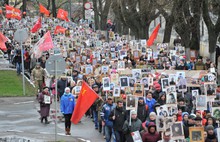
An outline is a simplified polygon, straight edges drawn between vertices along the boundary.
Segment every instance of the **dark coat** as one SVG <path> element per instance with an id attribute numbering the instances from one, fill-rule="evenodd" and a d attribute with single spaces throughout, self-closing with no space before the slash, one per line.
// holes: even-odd
<path id="1" fill-rule="evenodd" d="M 57 89 L 59 95 L 62 96 L 64 93 L 65 88 L 69 86 L 69 84 L 67 80 L 60 79 L 59 81 L 58 79 L 57 86 L 58 91 Z"/>
<path id="2" fill-rule="evenodd" d="M 126 110 L 122 108 L 123 109 L 119 109 L 117 106 L 113 111 L 111 111 L 109 118 L 109 120 L 113 121 L 113 129 L 116 131 L 122 131 L 122 128 L 124 123 L 126 119 Z M 115 120 L 112 119 L 112 118 L 115 114 Z"/>
<path id="3" fill-rule="evenodd" d="M 142 104 L 138 103 L 137 113 L 137 117 L 141 120 L 142 123 L 146 121 L 147 116 L 148 112 L 147 112 L 145 103 Z"/>
<path id="4" fill-rule="evenodd" d="M 51 102 L 52 104 L 52 95 L 51 97 L 49 93 L 45 93 L 43 90 L 43 92 L 39 94 L 38 99 L 39 104 L 40 102 L 40 113 L 41 117 L 48 117 L 49 116 L 50 106 Z M 45 104 L 44 97 L 46 95 L 50 96 L 50 101 L 51 99 L 50 104 Z"/>

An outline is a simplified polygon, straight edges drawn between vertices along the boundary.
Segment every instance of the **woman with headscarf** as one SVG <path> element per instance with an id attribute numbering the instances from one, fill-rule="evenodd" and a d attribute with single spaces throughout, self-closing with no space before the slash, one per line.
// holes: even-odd
<path id="1" fill-rule="evenodd" d="M 44 87 L 42 92 L 40 93 L 38 97 L 38 101 L 40 104 L 40 112 L 41 118 L 41 122 L 42 124 L 44 119 L 45 120 L 45 124 L 49 124 L 47 117 L 49 116 L 50 108 L 50 104 L 52 104 L 52 97 L 49 91 L 49 88 L 48 87 Z"/>

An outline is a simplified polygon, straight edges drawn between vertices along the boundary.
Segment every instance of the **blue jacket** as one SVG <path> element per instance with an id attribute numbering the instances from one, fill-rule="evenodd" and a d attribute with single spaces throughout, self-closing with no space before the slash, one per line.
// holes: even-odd
<path id="1" fill-rule="evenodd" d="M 153 97 L 151 100 L 147 99 L 146 100 L 146 105 L 148 105 L 148 107 L 149 113 L 154 112 L 154 106 L 156 102 L 156 101 Z"/>
<path id="2" fill-rule="evenodd" d="M 60 107 L 61 113 L 66 114 L 72 114 L 75 106 L 75 101 L 74 96 L 70 93 L 68 94 L 64 93 L 64 96 L 63 94 L 61 98 Z"/>
<path id="3" fill-rule="evenodd" d="M 106 126 L 114 127 L 113 126 L 113 122 L 109 120 L 109 116 L 111 112 L 115 107 L 115 105 L 111 104 L 113 105 L 108 104 L 104 104 L 103 107 L 102 112 L 100 114 L 102 121 L 104 121 Z"/>

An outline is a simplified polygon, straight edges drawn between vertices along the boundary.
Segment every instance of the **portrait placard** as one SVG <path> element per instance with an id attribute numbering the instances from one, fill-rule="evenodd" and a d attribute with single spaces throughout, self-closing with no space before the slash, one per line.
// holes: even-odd
<path id="1" fill-rule="evenodd" d="M 93 74 L 93 67 L 89 65 L 90 66 L 86 66 L 85 69 L 85 73 L 86 75 L 90 75 Z"/>
<path id="2" fill-rule="evenodd" d="M 120 77 L 120 86 L 123 87 L 128 87 L 129 85 L 129 81 L 128 77 L 124 76 L 122 77 Z"/>
<path id="3" fill-rule="evenodd" d="M 170 85 L 169 82 L 169 78 L 164 78 L 161 80 L 162 86 L 162 91 L 166 91 L 166 87 L 167 89 Z"/>
<path id="4" fill-rule="evenodd" d="M 109 91 L 110 89 L 110 78 L 109 77 L 105 77 L 102 79 L 103 87 L 103 91 Z"/>
<path id="5" fill-rule="evenodd" d="M 160 116 L 156 117 L 156 124 L 157 130 L 158 132 L 165 131 L 166 131 L 165 122 L 165 118 L 163 116 Z"/>
<path id="6" fill-rule="evenodd" d="M 198 95 L 196 98 L 196 110 L 207 110 L 207 96 L 205 95 Z"/>
<path id="7" fill-rule="evenodd" d="M 167 105 L 161 105 L 160 107 L 156 108 L 157 114 L 159 116 L 168 117 L 168 110 Z"/>
<path id="8" fill-rule="evenodd" d="M 135 83 L 134 85 L 134 89 L 133 94 L 140 97 L 143 97 L 144 91 L 144 85 L 140 83 Z"/>
<path id="9" fill-rule="evenodd" d="M 131 95 L 127 95 L 126 100 L 126 110 L 136 110 L 138 101 L 136 96 Z"/>
<path id="10" fill-rule="evenodd" d="M 212 116 L 217 120 L 219 120 L 220 118 L 220 107 L 212 107 L 211 111 L 212 109 Z"/>
<path id="11" fill-rule="evenodd" d="M 112 83 L 118 84 L 119 82 L 119 74 L 115 73 L 117 74 L 110 74 L 110 78 Z"/>
<path id="12" fill-rule="evenodd" d="M 171 136 L 173 140 L 184 139 L 185 137 L 184 138 L 183 124 L 182 122 L 175 122 L 171 127 L 170 125 L 171 129 L 170 127 L 171 131 Z"/>
<path id="13" fill-rule="evenodd" d="M 44 103 L 46 104 L 50 104 L 51 102 L 51 96 L 45 95 L 44 96 Z"/>
<path id="14" fill-rule="evenodd" d="M 138 50 L 134 50 L 133 53 L 134 59 L 139 59 L 139 51 Z"/>
<path id="15" fill-rule="evenodd" d="M 75 86 L 74 89 L 75 89 L 75 93 L 78 94 L 79 94 L 81 90 L 81 86 Z"/>
<path id="16" fill-rule="evenodd" d="M 116 97 L 120 97 L 120 87 L 119 86 L 115 86 L 113 92 L 113 96 Z"/>
<path id="17" fill-rule="evenodd" d="M 204 142 L 205 141 L 204 138 L 204 128 L 202 127 L 189 127 L 190 139 L 191 142 Z"/>

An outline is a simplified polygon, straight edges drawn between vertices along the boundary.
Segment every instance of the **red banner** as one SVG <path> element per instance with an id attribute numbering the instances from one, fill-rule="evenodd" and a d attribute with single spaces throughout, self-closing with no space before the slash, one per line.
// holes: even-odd
<path id="1" fill-rule="evenodd" d="M 5 6 L 6 10 L 6 18 L 10 19 L 11 18 L 18 19 L 16 20 L 21 20 L 21 11 L 18 9 L 7 5 Z"/>
<path id="2" fill-rule="evenodd" d="M 157 36 L 158 32 L 160 28 L 160 24 L 158 24 L 152 33 L 150 37 L 147 42 L 147 46 L 149 46 L 149 47 L 153 45 L 153 43 Z"/>
<path id="3" fill-rule="evenodd" d="M 74 124 L 77 124 L 86 112 L 91 106 L 98 97 L 98 96 L 94 90 L 89 87 L 87 83 L 83 81 L 81 90 L 77 101 L 76 104 L 71 120 Z"/>
<path id="4" fill-rule="evenodd" d="M 31 30 L 32 33 L 34 33 L 38 31 L 41 27 L 42 25 L 41 21 L 41 17 L 40 16 L 38 20 Z"/>
<path id="5" fill-rule="evenodd" d="M 68 12 L 62 9 L 59 9 L 57 14 L 57 18 L 64 20 L 68 22 L 69 22 L 68 16 Z"/>
<path id="6" fill-rule="evenodd" d="M 45 8 L 42 4 L 39 4 L 39 9 L 40 13 L 45 14 L 45 16 L 49 16 L 50 15 L 50 11 Z"/>

